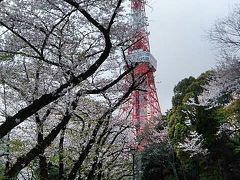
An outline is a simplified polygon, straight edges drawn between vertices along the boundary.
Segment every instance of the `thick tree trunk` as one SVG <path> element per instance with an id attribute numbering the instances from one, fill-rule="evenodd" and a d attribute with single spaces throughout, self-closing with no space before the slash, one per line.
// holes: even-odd
<path id="1" fill-rule="evenodd" d="M 102 163 L 98 163 L 98 167 L 99 171 L 97 175 L 97 180 L 101 180 L 102 178 L 102 169 L 101 171 L 102 167 Z"/>
<path id="2" fill-rule="evenodd" d="M 68 180 L 74 180 L 76 177 L 78 170 L 81 168 L 82 164 L 87 156 L 95 141 L 94 139 L 95 139 L 95 135 L 94 138 L 90 140 L 87 145 L 86 147 L 80 155 L 77 161 L 74 165 L 68 177 Z"/>
<path id="3" fill-rule="evenodd" d="M 7 137 L 6 152 L 7 155 L 6 156 L 7 162 L 6 160 L 5 167 L 5 172 L 7 172 L 10 168 L 10 134 L 8 134 Z"/>
<path id="4" fill-rule="evenodd" d="M 47 180 L 49 179 L 48 172 L 48 165 L 47 160 L 44 154 L 44 152 L 42 153 L 37 157 L 39 157 L 39 161 L 40 175 L 40 179 L 43 180 Z M 39 141 L 38 143 L 40 143 Z"/>
<path id="5" fill-rule="evenodd" d="M 64 180 L 64 164 L 63 160 L 64 156 L 64 141 L 65 131 L 66 127 L 64 127 L 64 130 L 63 128 L 60 135 L 59 148 L 59 180 Z"/>
<path id="6" fill-rule="evenodd" d="M 93 180 L 94 179 L 94 175 L 98 162 L 97 164 L 97 160 L 96 159 L 91 168 L 91 169 L 88 174 L 87 180 Z"/>
<path id="7" fill-rule="evenodd" d="M 48 170 L 48 166 L 46 158 L 44 154 L 43 153 L 39 155 L 39 160 L 40 174 L 40 179 L 43 180 L 47 180 L 49 179 Z"/>
<path id="8" fill-rule="evenodd" d="M 40 168 L 39 172 L 40 178 L 42 180 L 47 180 L 49 179 L 48 172 L 48 166 L 46 158 L 44 154 L 44 149 L 43 152 L 38 156 L 39 158 L 39 170 Z M 43 123 L 40 119 L 38 114 L 36 112 L 35 116 L 35 120 L 37 124 L 37 142 L 38 144 L 42 143 L 44 139 L 43 136 Z"/>

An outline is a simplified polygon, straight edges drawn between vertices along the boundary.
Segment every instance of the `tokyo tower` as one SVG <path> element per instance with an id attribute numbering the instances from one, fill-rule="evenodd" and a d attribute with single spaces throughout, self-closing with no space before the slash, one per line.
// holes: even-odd
<path id="1" fill-rule="evenodd" d="M 147 26 L 148 26 L 145 8 L 146 0 L 131 0 L 131 21 L 132 29 L 135 35 L 134 39 L 132 42 L 132 46 L 128 49 L 127 62 L 131 65 L 137 65 L 134 71 L 134 76 L 138 77 L 143 76 L 145 80 L 141 85 L 140 90 L 137 90 L 132 93 L 129 101 L 127 105 L 126 109 L 130 111 L 131 109 L 131 117 L 132 123 L 134 130 L 134 136 L 136 136 L 136 140 L 141 135 L 146 124 L 152 120 L 157 117 L 161 117 L 161 112 L 156 90 L 154 76 L 154 72 L 156 71 L 157 63 L 156 59 L 151 55 L 150 50 L 148 35 Z"/>

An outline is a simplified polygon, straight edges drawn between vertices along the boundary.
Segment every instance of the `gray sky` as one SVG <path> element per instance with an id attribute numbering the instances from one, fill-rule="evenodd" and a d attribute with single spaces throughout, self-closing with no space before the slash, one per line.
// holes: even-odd
<path id="1" fill-rule="evenodd" d="M 164 112 L 171 107 L 171 98 L 173 95 L 173 87 L 182 79 L 191 76 L 197 77 L 202 73 L 214 66 L 216 63 L 216 52 L 211 44 L 206 38 L 206 32 L 211 29 L 217 20 L 225 17 L 239 4 L 239 0 L 149 0 L 149 4 L 151 8 L 147 8 L 147 13 L 150 25 L 148 28 L 150 32 L 150 40 L 151 52 L 158 61 L 158 65 L 157 72 L 155 73 L 158 95 L 162 112 Z"/>

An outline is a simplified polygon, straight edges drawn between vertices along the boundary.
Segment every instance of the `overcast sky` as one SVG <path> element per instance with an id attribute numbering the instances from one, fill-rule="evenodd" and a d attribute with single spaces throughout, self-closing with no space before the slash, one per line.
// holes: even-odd
<path id="1" fill-rule="evenodd" d="M 158 95 L 162 112 L 164 112 L 171 107 L 171 98 L 173 95 L 173 88 L 178 82 L 184 78 L 191 76 L 197 77 L 203 72 L 210 69 L 216 64 L 216 52 L 211 44 L 206 38 L 206 32 L 209 31 L 217 20 L 225 17 L 239 4 L 239 0 L 149 0 L 149 7 L 147 9 L 147 13 L 150 25 L 148 28 L 150 32 L 150 40 L 151 52 L 158 61 L 158 66 L 157 71 L 155 74 Z"/>

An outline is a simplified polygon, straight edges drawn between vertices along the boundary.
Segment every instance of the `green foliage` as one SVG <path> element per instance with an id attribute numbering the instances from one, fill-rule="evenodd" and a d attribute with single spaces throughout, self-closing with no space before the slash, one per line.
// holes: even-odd
<path id="1" fill-rule="evenodd" d="M 172 99 L 173 108 L 172 109 L 168 116 L 168 121 L 169 135 L 171 142 L 175 145 L 176 145 L 184 139 L 190 129 L 185 125 L 185 121 L 190 119 L 192 124 L 195 124 L 202 121 L 196 119 L 202 119 L 206 118 L 201 115 L 201 110 L 199 110 L 199 116 L 197 111 L 195 110 L 198 108 L 187 105 L 192 101 L 193 101 L 197 103 L 198 102 L 197 97 L 203 91 L 203 87 L 207 82 L 212 73 L 213 72 L 209 71 L 201 75 L 196 79 L 193 77 L 186 78 L 181 81 L 175 86 L 174 91 L 174 96 Z M 201 123 L 197 126 L 202 127 Z M 197 116 L 196 118 L 196 114 L 197 112 Z M 203 125 L 205 125 L 204 122 Z M 214 131 L 216 130 L 215 128 Z"/>
<path id="2" fill-rule="evenodd" d="M 218 130 L 220 124 L 219 122 L 218 115 L 218 111 L 215 109 L 205 109 L 205 107 L 198 107 L 197 110 L 197 120 L 195 128 L 198 133 L 202 135 L 205 141 L 206 146 L 209 148 L 212 144 L 214 141 L 216 137 L 215 136 Z"/>
<path id="3" fill-rule="evenodd" d="M 165 177 L 165 180 L 176 180 L 174 176 L 173 175 L 169 175 Z"/>
<path id="4" fill-rule="evenodd" d="M 197 78 L 190 77 L 184 79 L 177 84 L 174 89 L 174 96 L 172 101 L 173 105 L 172 109 L 169 113 L 167 118 L 168 124 L 168 132 L 170 140 L 173 145 L 178 159 L 181 165 L 184 176 L 188 179 L 206 179 L 209 174 L 213 171 L 219 174 L 219 167 L 215 164 L 211 166 L 211 168 L 203 168 L 204 164 L 204 159 L 191 158 L 189 153 L 185 152 L 178 148 L 178 143 L 183 141 L 188 135 L 191 130 L 197 131 L 197 133 L 202 135 L 204 142 L 205 147 L 209 149 L 214 148 L 216 141 L 216 135 L 219 129 L 220 124 L 225 121 L 227 116 L 226 111 L 223 107 L 218 107 L 210 109 L 202 106 L 197 106 L 190 104 L 193 103 L 198 104 L 198 97 L 203 91 L 203 86 L 207 84 L 209 77 L 210 79 L 213 72 L 209 71 L 204 73 Z M 187 125 L 185 121 L 190 121 L 191 125 Z M 213 175 L 213 179 L 219 178 L 217 175 Z"/>
<path id="5" fill-rule="evenodd" d="M 58 166 L 54 164 L 51 162 L 49 162 L 48 165 L 48 172 L 49 180 L 58 180 L 59 178 L 59 170 Z M 34 171 L 33 176 L 34 174 L 35 179 L 38 179 L 36 180 L 40 179 L 40 171 L 38 166 Z M 37 167 L 37 164 L 36 165 Z"/>
<path id="6" fill-rule="evenodd" d="M 228 117 L 229 119 L 238 123 L 240 123 L 240 101 L 239 99 L 234 101 L 230 104 L 230 105 L 225 108 L 225 110 L 228 114 Z"/>
<path id="7" fill-rule="evenodd" d="M 188 78 L 186 78 L 179 82 L 174 88 L 174 94 L 185 94 L 185 93 L 187 89 L 187 87 L 191 85 L 194 80 L 195 82 L 195 78 L 191 76 Z"/>
<path id="8" fill-rule="evenodd" d="M 224 179 L 221 173 L 217 163 L 213 164 L 212 163 L 210 167 L 208 164 L 207 168 L 205 163 L 204 166 L 201 167 L 199 175 L 200 180 L 222 180 Z"/>
<path id="9" fill-rule="evenodd" d="M 187 129 L 186 125 L 179 123 L 178 122 L 175 126 L 174 136 L 173 141 L 174 142 L 182 141 L 183 140 L 185 135 L 187 131 Z"/>
<path id="10" fill-rule="evenodd" d="M 234 131 L 227 129 L 221 129 L 219 128 L 231 126 L 231 128 L 236 127 L 240 127 L 240 100 L 238 99 L 229 98 L 230 95 L 226 93 L 217 101 L 218 106 L 209 108 L 199 104 L 198 97 L 203 91 L 203 86 L 207 84 L 209 79 L 211 79 L 213 73 L 210 71 L 204 73 L 197 78 L 190 77 L 184 79 L 177 84 L 174 89 L 173 106 L 167 117 L 168 127 L 168 134 L 182 169 L 183 176 L 187 179 L 214 180 L 220 180 L 225 178 L 220 174 L 226 174 L 226 177 L 230 177 L 233 179 L 240 176 L 238 169 L 240 168 L 239 164 L 240 160 L 240 132 L 238 128 Z M 196 156 L 191 157 L 189 152 L 185 152 L 181 149 L 178 148 L 179 142 L 183 142 L 185 138 L 189 136 L 190 131 L 196 131 L 202 138 L 204 148 L 208 148 L 209 153 L 206 157 Z M 172 179 L 170 175 L 168 179 Z"/>
<path id="11" fill-rule="evenodd" d="M 172 156 L 174 156 L 173 151 L 169 145 L 169 144 L 163 142 L 161 143 L 154 143 L 145 148 L 144 152 L 142 154 L 142 167 L 144 174 L 144 180 L 154 180 L 163 179 L 167 176 L 171 176 L 172 172 L 172 168 L 171 167 L 174 163 L 172 160 Z"/>
<path id="12" fill-rule="evenodd" d="M 10 142 L 10 151 L 13 152 L 19 152 L 23 150 L 24 148 L 24 143 L 19 139 L 12 139 Z"/>
<path id="13" fill-rule="evenodd" d="M 0 62 L 12 60 L 14 57 L 14 55 L 13 54 L 5 53 L 0 53 Z"/>
<path id="14" fill-rule="evenodd" d="M 2 163 L 0 165 L 0 180 L 4 178 L 4 167 Z M 0 162 L 1 162 L 1 161 L 0 160 Z"/>
<path id="15" fill-rule="evenodd" d="M 50 163 L 48 166 L 49 178 L 51 180 L 58 180 L 59 178 L 59 173 L 58 166 L 56 166 Z"/>
<path id="16" fill-rule="evenodd" d="M 227 119 L 230 123 L 234 124 L 234 125 L 239 127 L 240 125 L 240 101 L 239 99 L 235 101 L 234 101 L 223 110 L 227 113 Z M 235 131 L 235 135 L 230 137 L 231 141 L 231 142 L 234 146 L 234 153 L 240 156 L 240 132 L 239 129 L 236 133 Z"/>

